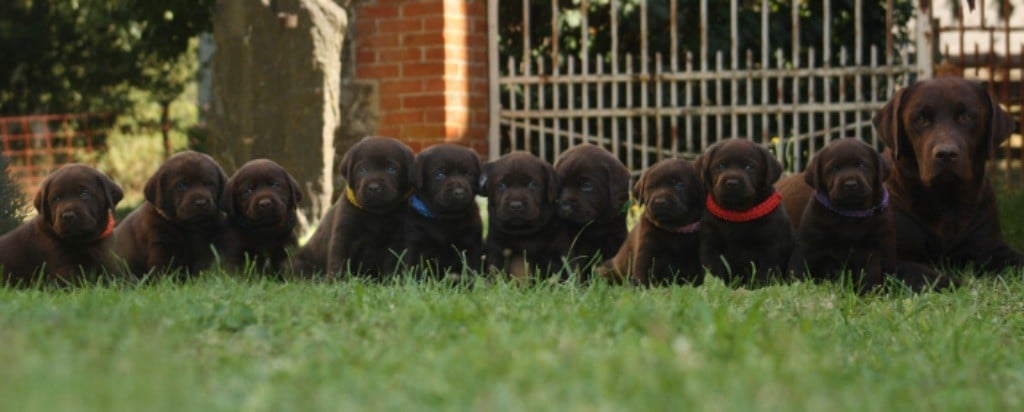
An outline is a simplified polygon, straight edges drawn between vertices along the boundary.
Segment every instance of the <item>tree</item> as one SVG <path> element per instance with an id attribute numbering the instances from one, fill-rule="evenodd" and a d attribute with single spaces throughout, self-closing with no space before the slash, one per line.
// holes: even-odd
<path id="1" fill-rule="evenodd" d="M 189 40 L 200 33 L 211 30 L 211 13 L 215 0 L 167 0 L 157 1 L 135 0 L 7 0 L 0 3 L 0 115 L 46 112 L 64 112 L 97 111 L 119 113 L 129 105 L 126 88 L 135 87 L 153 93 L 155 99 L 165 105 L 179 95 L 191 77 L 175 75 L 178 59 L 189 50 Z"/>
<path id="2" fill-rule="evenodd" d="M 0 151 L 0 234 L 7 232 L 19 225 L 24 217 L 25 211 L 25 201 L 21 192 L 17 184 L 11 177 L 9 169 L 9 159 Z"/>

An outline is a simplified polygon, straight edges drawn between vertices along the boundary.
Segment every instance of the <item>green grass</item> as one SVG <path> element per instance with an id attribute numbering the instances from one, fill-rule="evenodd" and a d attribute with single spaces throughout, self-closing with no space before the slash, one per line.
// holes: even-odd
<path id="1" fill-rule="evenodd" d="M 730 289 L 714 279 L 706 286 L 639 289 L 606 286 L 548 285 L 521 288 L 505 282 L 482 282 L 467 288 L 402 280 L 384 285 L 350 281 L 331 283 L 277 283 L 213 274 L 187 284 L 99 287 L 65 291 L 0 290 L 0 396 L 6 410 L 238 410 L 492 409 L 505 410 L 672 410 L 698 409 L 721 410 L 1018 410 L 1024 406 L 1024 310 L 1022 281 L 978 280 L 953 293 L 913 295 L 897 293 L 863 298 L 828 285 L 794 284 L 751 291 Z"/>
<path id="2" fill-rule="evenodd" d="M 579 284 L 520 286 L 504 281 L 478 279 L 469 287 L 402 279 L 382 284 L 350 280 L 335 282 L 276 282 L 212 272 L 186 283 L 120 284 L 61 290 L 0 290 L 0 400 L 4 410 L 415 410 L 432 409 L 535 410 L 1020 410 L 1024 405 L 1024 282 L 1019 272 L 978 279 L 969 273 L 966 286 L 953 292 L 916 295 L 902 292 L 862 297 L 835 285 L 789 284 L 755 290 L 733 289 L 712 278 L 702 287 L 637 288 Z M 1024 197 L 1016 192 L 1001 196 L 1004 224 L 1013 243 L 1020 247 Z"/>

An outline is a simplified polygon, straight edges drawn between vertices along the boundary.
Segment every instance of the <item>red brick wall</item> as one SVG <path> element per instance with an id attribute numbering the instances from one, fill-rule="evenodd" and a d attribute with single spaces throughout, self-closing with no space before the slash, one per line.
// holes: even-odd
<path id="1" fill-rule="evenodd" d="M 440 142 L 459 143 L 473 148 L 483 155 L 487 154 L 488 101 L 486 0 L 370 0 L 355 9 L 355 76 L 361 80 L 373 79 L 379 83 L 380 127 L 376 134 L 400 138 L 417 151 Z"/>

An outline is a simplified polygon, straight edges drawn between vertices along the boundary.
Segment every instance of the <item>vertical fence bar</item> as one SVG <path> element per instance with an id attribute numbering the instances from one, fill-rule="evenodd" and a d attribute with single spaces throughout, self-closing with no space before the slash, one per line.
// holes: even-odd
<path id="1" fill-rule="evenodd" d="M 566 106 L 570 113 L 575 113 L 575 102 L 577 94 L 576 87 L 576 82 L 566 82 L 567 91 L 565 100 Z M 567 144 L 570 148 L 577 139 L 576 129 L 575 125 L 576 121 L 575 117 L 568 118 L 567 133 Z M 577 60 L 576 56 L 567 56 L 567 76 L 574 76 L 576 73 L 576 64 Z M 555 149 L 558 154 L 561 149 L 560 139 L 556 143 Z"/>
<path id="2" fill-rule="evenodd" d="M 838 97 L 839 103 L 847 103 L 848 100 L 846 96 L 846 76 L 839 76 Z M 843 111 L 839 111 L 839 121 L 840 125 L 839 129 L 840 137 L 846 137 L 847 130 L 846 128 L 847 112 Z M 845 47 L 841 47 L 839 53 L 839 63 L 840 67 L 845 67 L 847 63 L 847 53 Z"/>
<path id="3" fill-rule="evenodd" d="M 832 89 L 832 83 L 833 76 L 827 75 L 823 77 L 823 126 L 825 133 L 825 145 L 833 139 L 833 135 L 831 128 L 833 112 Z M 823 6 L 824 21 L 823 32 L 824 35 L 822 41 L 823 45 L 822 66 L 826 69 L 831 68 L 832 51 L 831 50 L 831 4 L 832 0 L 823 0 Z"/>
<path id="4" fill-rule="evenodd" d="M 663 82 L 662 75 L 662 53 L 655 53 L 655 77 L 654 75 L 655 101 L 654 107 L 655 113 L 655 118 L 656 148 L 655 155 L 656 161 L 662 160 L 665 147 L 663 124 L 663 109 L 662 86 Z"/>
<path id="5" fill-rule="evenodd" d="M 762 74 L 761 79 L 761 87 L 762 107 L 769 108 L 769 90 L 768 85 L 769 79 L 768 75 L 769 65 L 769 42 L 770 44 L 768 14 L 770 9 L 768 0 L 762 0 L 761 9 L 761 70 Z M 769 142 L 771 137 L 769 116 L 765 114 L 761 114 L 762 126 L 762 139 Z"/>
<path id="6" fill-rule="evenodd" d="M 808 87 L 807 98 L 807 103 L 810 108 L 807 113 L 808 127 L 808 145 L 808 157 L 813 156 L 817 149 L 815 133 L 817 132 L 816 127 L 816 115 L 820 106 L 816 104 L 816 77 L 812 72 L 809 76 L 807 83 Z M 808 54 L 807 67 L 811 68 L 815 67 L 816 55 L 815 47 L 809 47 Z M 828 84 L 824 84 L 823 87 L 828 87 Z M 794 169 L 795 172 L 800 169 Z"/>
<path id="7" fill-rule="evenodd" d="M 518 150 L 519 146 L 516 142 L 518 130 L 516 122 L 512 120 L 509 127 L 509 140 L 510 150 Z M 509 87 L 509 107 L 508 111 L 514 113 L 516 109 L 516 95 L 518 91 L 514 87 Z M 511 77 L 516 75 L 514 58 L 509 57 L 507 65 L 507 71 Z M 500 156 L 500 146 L 499 148 L 492 150 L 490 154 L 492 160 Z"/>
<path id="8" fill-rule="evenodd" d="M 747 76 L 746 81 L 744 101 L 744 106 L 747 111 L 746 128 L 745 132 L 751 139 L 756 139 L 754 117 L 752 108 L 755 95 L 753 91 L 753 76 Z M 753 54 L 752 50 L 748 48 L 745 53 L 745 67 L 748 71 L 754 67 L 753 60 Z M 734 102 L 733 104 L 738 104 L 738 102 Z"/>
<path id="9" fill-rule="evenodd" d="M 708 68 L 707 47 L 708 49 L 707 36 L 707 0 L 700 0 L 700 21 L 699 25 L 700 51 L 700 73 L 706 73 Z M 706 112 L 702 110 L 700 117 L 700 128 L 701 142 L 700 150 L 702 151 L 707 148 L 709 144 L 708 137 L 708 128 Z M 707 85 L 705 80 L 699 81 L 700 93 L 700 100 L 699 104 L 703 107 L 708 104 Z"/>
<path id="10" fill-rule="evenodd" d="M 539 141 L 542 145 L 549 139 L 548 134 L 550 134 L 550 139 L 556 140 L 559 139 L 558 132 L 558 127 L 555 126 L 558 120 L 553 119 L 537 118 L 537 128 L 528 127 L 529 135 L 536 135 Z M 556 110 L 559 108 L 557 98 L 551 100 L 549 105 L 549 99 L 546 98 L 546 94 L 547 84 L 542 83 L 537 88 L 538 97 L 536 108 L 542 111 L 548 107 Z M 547 72 L 546 62 L 543 58 L 538 58 L 538 65 L 537 76 L 544 79 Z M 560 86 L 556 83 L 551 85 L 552 95 L 557 96 L 557 91 Z M 550 129 L 544 130 L 550 125 Z M 539 155 L 544 156 L 543 151 Z"/>
<path id="11" fill-rule="evenodd" d="M 501 137 L 500 112 L 501 114 L 500 85 L 500 57 L 497 42 L 493 40 L 498 38 L 498 0 L 489 0 L 487 7 L 488 19 L 487 24 L 489 40 L 488 45 L 488 79 L 489 83 L 488 110 L 489 117 L 488 144 L 488 155 L 489 159 L 495 159 L 500 155 Z"/>
<path id="12" fill-rule="evenodd" d="M 626 140 L 627 166 L 628 170 L 635 170 L 634 153 L 634 148 L 635 142 L 633 134 L 634 128 L 634 117 L 630 116 L 625 119 L 626 126 L 625 135 Z M 626 107 L 630 108 L 634 107 L 633 100 L 634 79 L 633 72 L 633 62 L 631 53 L 626 53 L 625 66 L 625 74 L 628 79 L 626 83 L 625 98 Z"/>
<path id="13" fill-rule="evenodd" d="M 739 44 L 738 21 L 738 9 L 737 0 L 730 0 L 730 67 L 733 72 L 739 71 Z M 739 103 L 738 99 L 737 80 L 735 76 L 730 76 L 730 99 L 728 104 L 731 109 L 730 125 L 731 135 L 736 136 L 740 134 L 738 128 L 738 121 L 736 109 Z M 750 139 L 754 136 L 746 136 Z"/>
<path id="14" fill-rule="evenodd" d="M 670 0 L 670 68 L 673 73 L 679 73 L 679 54 L 678 31 L 678 0 Z M 679 153 L 679 133 L 678 116 L 672 115 L 670 119 L 671 137 L 671 146 L 670 150 L 674 157 Z M 679 86 L 678 82 L 673 81 L 670 86 L 670 98 L 673 105 L 679 105 L 678 90 Z"/>
<path id="15" fill-rule="evenodd" d="M 694 127 L 693 115 L 687 115 L 684 119 L 686 130 L 686 151 L 692 153 L 699 153 L 701 152 L 700 148 L 695 147 L 696 145 L 693 127 Z M 693 107 L 693 91 L 691 87 L 691 81 L 686 81 L 684 84 L 684 101 L 685 107 Z M 688 50 L 685 55 L 685 70 L 687 74 L 693 74 L 693 54 Z"/>
<path id="16" fill-rule="evenodd" d="M 800 118 L 798 111 L 801 78 L 797 75 L 793 75 L 791 81 L 792 111 L 792 131 L 789 135 L 789 139 L 783 137 L 782 141 L 787 141 L 791 144 L 793 165 L 794 171 L 800 170 L 801 163 L 801 149 L 802 143 L 799 138 L 800 128 Z M 799 70 L 800 66 L 800 36 L 799 13 L 800 1 L 794 0 L 791 3 L 791 38 L 792 42 L 791 46 L 792 66 L 795 70 Z M 784 161 L 784 156 L 782 150 L 776 152 L 780 159 Z"/>
<path id="17" fill-rule="evenodd" d="M 645 80 L 641 82 L 639 95 L 641 110 L 644 114 L 640 116 L 640 130 L 643 147 L 641 165 L 645 169 L 649 166 L 648 155 L 646 150 L 649 146 L 649 133 L 648 126 L 649 120 L 646 114 L 646 110 L 648 106 L 648 85 L 650 76 L 648 47 L 649 43 L 648 9 L 648 5 L 647 1 L 641 1 L 640 6 L 640 22 L 641 48 L 640 53 L 641 77 Z M 631 139 L 631 147 L 637 143 Z"/>
<path id="18" fill-rule="evenodd" d="M 616 79 L 619 72 L 618 45 L 618 0 L 610 0 L 609 6 L 611 39 L 610 50 L 610 60 L 612 77 Z M 620 152 L 621 146 L 619 135 L 619 116 L 613 115 L 611 127 L 612 141 L 612 151 L 615 156 L 621 158 Z M 619 108 L 619 83 L 613 81 L 611 92 L 611 104 L 613 108 Z M 630 166 L 629 170 L 634 170 Z"/>
<path id="19" fill-rule="evenodd" d="M 581 55 L 580 73 L 584 78 L 588 78 L 590 61 L 589 58 L 590 51 L 589 40 L 589 23 L 588 19 L 589 9 L 589 5 L 587 0 L 581 0 L 581 46 L 582 50 Z M 582 91 L 581 96 L 581 104 L 582 110 L 586 111 L 591 109 L 589 100 L 591 83 L 585 82 L 581 85 Z M 581 124 L 582 141 L 587 141 L 591 138 L 589 127 L 589 118 L 580 118 Z"/>
<path id="20" fill-rule="evenodd" d="M 724 114 L 720 113 L 715 115 L 714 114 L 715 128 L 715 133 L 714 137 L 716 141 L 724 138 L 733 137 L 725 134 L 725 130 L 723 127 L 723 120 Z M 723 101 L 722 96 L 723 96 L 722 83 L 723 83 L 720 77 L 716 77 L 714 82 L 715 90 L 715 106 L 720 108 Z M 722 73 L 724 68 L 722 52 L 720 50 L 715 52 L 715 71 L 718 73 Z"/>
<path id="21" fill-rule="evenodd" d="M 863 17 L 862 4 L 862 0 L 855 0 L 854 7 L 855 44 L 854 57 L 854 63 L 856 67 L 861 68 L 863 63 L 862 54 L 863 41 L 862 36 L 863 34 L 861 20 Z M 863 86 L 862 88 L 863 77 L 863 73 L 856 73 L 854 80 L 854 97 L 857 108 L 855 111 L 855 137 L 859 140 L 864 141 L 862 134 L 863 128 L 861 124 L 863 118 L 860 104 L 863 100 Z"/>
<path id="22" fill-rule="evenodd" d="M 596 83 L 596 107 L 599 109 L 605 109 L 606 107 L 604 103 L 604 90 L 606 83 L 604 79 L 603 61 L 604 63 L 603 55 L 599 53 L 596 56 L 595 72 L 598 78 L 603 80 Z M 596 124 L 596 139 L 595 143 L 603 147 L 608 147 L 607 136 L 605 128 L 605 118 L 598 118 Z"/>
<path id="23" fill-rule="evenodd" d="M 777 134 L 779 138 L 777 141 L 776 153 L 780 154 L 784 153 L 784 145 L 787 138 L 786 136 L 787 132 L 785 125 L 785 117 L 782 109 L 785 103 L 785 77 L 781 74 L 784 67 L 784 57 L 783 50 L 780 48 L 776 50 L 776 67 L 779 73 L 776 85 L 776 104 L 779 109 L 776 114 L 777 126 Z"/>
<path id="24" fill-rule="evenodd" d="M 870 100 L 872 104 L 878 103 L 878 76 L 872 74 L 871 79 L 871 96 Z M 876 46 L 872 45 L 870 49 L 870 63 L 872 71 L 878 67 L 878 55 Z M 876 133 L 871 133 L 871 146 L 878 148 L 878 138 Z"/>

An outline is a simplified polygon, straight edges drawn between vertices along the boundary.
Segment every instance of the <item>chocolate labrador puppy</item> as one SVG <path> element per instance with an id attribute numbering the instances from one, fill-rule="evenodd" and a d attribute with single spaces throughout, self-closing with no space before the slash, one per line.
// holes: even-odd
<path id="1" fill-rule="evenodd" d="M 782 164 L 766 149 L 748 139 L 724 139 L 711 146 L 697 159 L 696 164 L 708 193 L 701 231 L 701 262 L 713 274 L 731 282 L 745 282 L 752 285 L 765 285 L 772 277 L 782 275 L 790 259 L 795 237 L 785 210 L 778 207 L 782 201 L 772 185 L 781 176 Z"/>
<path id="2" fill-rule="evenodd" d="M 604 277 L 614 280 L 629 279 L 635 284 L 650 284 L 682 281 L 697 285 L 702 284 L 704 272 L 700 260 L 700 229 L 706 196 L 698 172 L 690 162 L 682 159 L 668 159 L 660 162 L 646 170 L 634 187 L 632 192 L 639 203 L 646 206 L 642 215 L 617 253 L 605 266 Z"/>
<path id="3" fill-rule="evenodd" d="M 328 277 L 343 273 L 370 276 L 378 279 L 395 274 L 404 245 L 403 224 L 407 202 L 411 194 L 410 170 L 414 157 L 412 150 L 399 140 L 388 137 L 371 136 L 363 139 L 348 149 L 339 166 L 339 173 L 346 183 L 345 193 L 328 211 L 309 241 L 295 253 L 294 266 L 296 272 L 308 274 L 324 271 Z"/>
<path id="4" fill-rule="evenodd" d="M 988 178 L 986 165 L 997 147 L 1007 139 L 1016 127 L 1012 119 L 994 100 L 983 85 L 957 78 L 941 77 L 918 82 L 899 91 L 874 117 L 873 123 L 886 148 L 883 154 L 893 165 L 893 172 L 886 185 L 890 193 L 898 256 L 901 260 L 942 263 L 957 267 L 973 265 L 988 273 L 997 273 L 1008 267 L 1024 267 L 1024 257 L 1006 244 L 1000 227 L 993 190 Z M 810 188 L 794 178 L 780 183 L 779 188 L 787 198 L 807 198 Z M 786 208 L 795 211 L 804 206 L 793 203 Z"/>
<path id="5" fill-rule="evenodd" d="M 578 273 L 586 279 L 592 266 L 614 256 L 627 236 L 626 217 L 629 207 L 629 193 L 630 173 L 620 161 L 605 149 L 589 144 L 582 144 L 571 148 L 560 155 L 554 166 L 561 185 L 558 207 L 559 217 L 565 221 L 572 242 L 568 257 L 571 263 L 579 268 Z"/>
<path id="6" fill-rule="evenodd" d="M 891 216 L 888 209 L 889 195 L 883 184 L 890 174 L 890 167 L 878 152 L 863 142 L 853 139 L 840 139 L 832 142 L 811 158 L 806 170 L 802 175 L 814 192 L 804 212 L 797 236 L 797 244 L 789 268 L 799 276 L 825 280 L 837 280 L 844 270 L 850 273 L 854 286 L 863 291 L 882 285 L 886 275 L 895 274 L 896 265 L 896 248 Z"/>
<path id="7" fill-rule="evenodd" d="M 440 277 L 450 274 L 461 273 L 463 268 L 480 271 L 482 254 L 482 222 L 475 198 L 481 173 L 481 165 L 478 155 L 470 149 L 452 144 L 441 144 L 430 147 L 417 155 L 412 167 L 411 178 L 415 193 L 410 199 L 405 222 L 406 251 L 405 260 L 408 265 L 422 264 L 427 273 Z"/>
<path id="8" fill-rule="evenodd" d="M 303 199 L 301 189 L 293 177 L 280 165 L 268 159 L 256 159 L 246 163 L 227 181 L 224 194 L 221 199 L 221 207 L 227 214 L 227 233 L 222 252 L 225 265 L 230 269 L 237 270 L 249 267 L 259 270 L 269 270 L 275 273 L 284 267 L 288 257 L 288 250 L 297 246 L 296 224 L 298 203 Z"/>
<path id="9" fill-rule="evenodd" d="M 122 221 L 114 231 L 113 251 L 131 275 L 140 276 L 152 271 L 161 274 L 177 271 L 182 275 L 193 275 L 211 266 L 215 260 L 215 249 L 221 248 L 221 238 L 224 228 L 224 219 L 219 208 L 220 200 L 227 178 L 223 170 L 210 156 L 192 151 L 186 151 L 174 155 L 165 161 L 147 181 L 144 187 L 145 202 Z"/>
<path id="10" fill-rule="evenodd" d="M 109 256 L 110 236 L 114 227 L 113 209 L 123 197 L 122 189 L 106 175 L 89 166 L 78 164 L 64 165 L 49 175 L 43 182 L 32 203 L 39 214 L 35 218 L 0 237 L 0 278 L 7 285 L 29 285 L 37 279 L 44 283 L 79 283 L 99 274 L 112 263 Z"/>
<path id="11" fill-rule="evenodd" d="M 526 278 L 538 274 L 543 277 L 563 273 L 564 266 L 562 260 L 568 248 L 567 231 L 556 216 L 559 186 L 555 172 L 551 165 L 530 153 L 517 151 L 505 155 L 484 165 L 481 180 L 481 195 L 488 197 L 489 226 L 485 247 L 486 265 L 493 270 L 499 270 L 518 278 Z"/>

